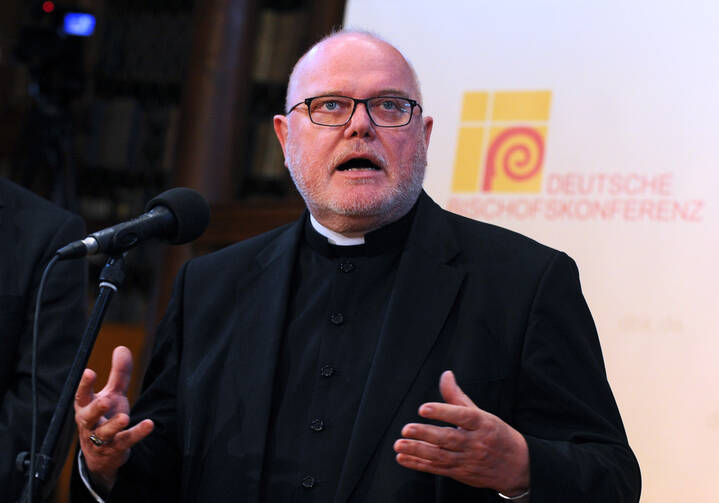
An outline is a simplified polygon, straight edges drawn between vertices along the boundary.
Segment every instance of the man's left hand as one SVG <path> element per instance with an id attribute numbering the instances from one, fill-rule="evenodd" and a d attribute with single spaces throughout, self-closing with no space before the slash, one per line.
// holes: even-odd
<path id="1" fill-rule="evenodd" d="M 480 409 L 458 386 L 451 371 L 445 371 L 440 378 L 440 390 L 445 403 L 425 403 L 419 409 L 419 415 L 425 418 L 444 422 L 455 425 L 446 427 L 415 423 L 406 424 L 401 431 L 404 438 L 396 440 L 394 447 L 397 462 L 407 468 L 449 477 L 470 486 L 490 488 L 509 496 L 521 494 L 529 488 L 530 478 L 528 446 L 523 436 L 516 430 L 496 416 Z"/>

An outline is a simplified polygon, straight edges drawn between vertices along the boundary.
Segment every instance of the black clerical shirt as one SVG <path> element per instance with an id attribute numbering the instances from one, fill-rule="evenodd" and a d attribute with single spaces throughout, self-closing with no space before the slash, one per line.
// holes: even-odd
<path id="1" fill-rule="evenodd" d="M 400 220 L 366 235 L 364 244 L 352 246 L 329 245 L 327 238 L 318 233 L 307 219 L 295 266 L 283 340 L 278 361 L 273 392 L 271 422 L 269 426 L 262 480 L 262 502 L 328 502 L 333 500 L 343 466 L 355 419 L 384 320 L 386 309 L 393 287 L 401 253 L 414 214 L 412 210 Z M 365 397 L 380 401 L 383 397 Z"/>

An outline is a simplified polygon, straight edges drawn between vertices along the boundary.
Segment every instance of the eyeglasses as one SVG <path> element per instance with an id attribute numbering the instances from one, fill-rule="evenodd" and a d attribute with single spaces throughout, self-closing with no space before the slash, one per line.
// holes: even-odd
<path id="1" fill-rule="evenodd" d="M 318 125 L 334 127 L 346 125 L 351 119 L 359 103 L 364 104 L 372 124 L 379 127 L 400 127 L 409 124 L 412 118 L 414 107 L 418 108 L 422 113 L 422 107 L 414 100 L 402 97 L 392 96 L 383 96 L 359 99 L 344 96 L 330 95 L 308 98 L 290 108 L 288 114 L 302 104 L 306 105 L 311 122 Z"/>

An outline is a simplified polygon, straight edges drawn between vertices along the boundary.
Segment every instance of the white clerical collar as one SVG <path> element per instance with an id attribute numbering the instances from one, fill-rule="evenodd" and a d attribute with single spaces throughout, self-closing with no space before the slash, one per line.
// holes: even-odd
<path id="1" fill-rule="evenodd" d="M 365 242 L 364 236 L 358 237 L 348 237 L 329 229 L 325 227 L 316 220 L 314 216 L 310 215 L 310 220 L 313 227 L 318 233 L 327 238 L 328 242 L 331 244 L 342 246 L 348 246 L 364 244 Z"/>

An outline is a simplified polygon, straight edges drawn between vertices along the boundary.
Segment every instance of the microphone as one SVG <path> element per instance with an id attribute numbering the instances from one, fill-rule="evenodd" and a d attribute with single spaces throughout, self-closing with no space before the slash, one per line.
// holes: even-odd
<path id="1" fill-rule="evenodd" d="M 60 260 L 81 257 L 98 253 L 115 254 L 123 252 L 146 240 L 153 238 L 162 238 L 173 244 L 183 244 L 198 238 L 205 230 L 209 222 L 210 210 L 208 203 L 198 192 L 188 188 L 173 188 L 153 198 L 146 206 L 146 213 L 136 218 L 93 233 L 81 240 L 75 241 L 57 250 L 56 254 Z"/>

